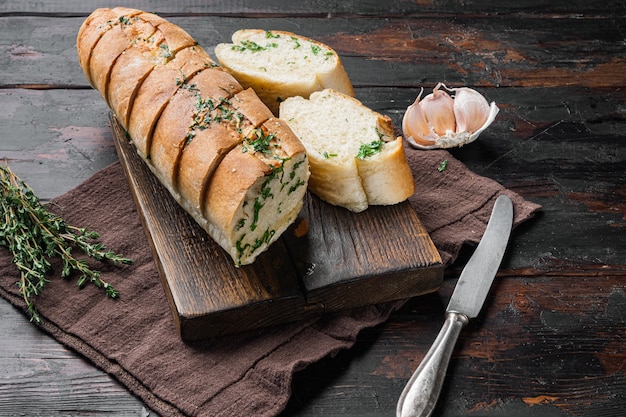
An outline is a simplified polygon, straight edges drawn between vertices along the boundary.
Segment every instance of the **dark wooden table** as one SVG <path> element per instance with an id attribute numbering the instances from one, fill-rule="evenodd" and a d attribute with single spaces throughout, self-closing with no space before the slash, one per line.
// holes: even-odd
<path id="1" fill-rule="evenodd" d="M 458 1 L 430 0 L 285 2 L 281 0 L 196 2 L 184 1 L 133 2 L 132 6 L 162 14 L 189 31 L 209 52 L 217 42 L 228 41 L 233 30 L 246 27 L 290 30 L 328 43 L 340 53 L 361 102 L 392 117 L 398 127 L 404 111 L 422 87 L 430 90 L 437 82 L 474 87 L 502 109 L 495 123 L 477 142 L 451 152 L 478 174 L 490 177 L 544 207 L 540 215 L 514 232 L 509 250 L 482 315 L 464 330 L 453 357 L 436 416 L 626 416 L 626 4 L 622 1 Z M 0 156 L 45 199 L 56 197 L 117 159 L 104 103 L 87 84 L 76 59 L 75 37 L 82 20 L 96 7 L 118 5 L 104 1 L 25 2 L 16 0 L 0 2 Z M 446 281 L 439 293 L 413 299 L 385 324 L 362 333 L 355 347 L 313 365 L 295 376 L 292 399 L 284 416 L 392 416 L 402 388 L 432 342 L 443 321 L 443 310 L 467 254 L 446 271 Z M 0 416 L 145 416 L 156 415 L 117 382 L 28 323 L 24 316 L 2 299 L 0 303 Z"/>

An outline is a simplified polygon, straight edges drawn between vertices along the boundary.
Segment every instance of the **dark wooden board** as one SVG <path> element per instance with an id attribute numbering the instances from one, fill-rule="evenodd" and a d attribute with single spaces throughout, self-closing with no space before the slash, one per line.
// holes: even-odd
<path id="1" fill-rule="evenodd" d="M 409 202 L 387 207 L 373 207 L 359 214 L 327 204 L 310 194 L 306 196 L 305 206 L 293 225 L 265 252 L 251 265 L 235 267 L 232 260 L 177 203 L 159 182 L 139 155 L 116 119 L 111 115 L 114 141 L 147 235 L 181 337 L 185 340 L 195 340 L 319 316 L 325 313 L 418 296 L 438 290 L 443 280 L 443 266 L 438 252 Z"/>

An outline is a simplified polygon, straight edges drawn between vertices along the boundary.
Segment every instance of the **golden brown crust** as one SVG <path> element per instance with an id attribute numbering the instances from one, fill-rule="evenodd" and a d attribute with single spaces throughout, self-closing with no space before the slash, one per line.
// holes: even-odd
<path id="1" fill-rule="evenodd" d="M 253 89 L 249 88 L 236 94 L 230 101 L 233 107 L 238 111 L 244 115 L 246 119 L 250 121 L 253 127 L 257 127 L 274 115 L 272 113 L 268 108 L 260 99 Z"/>
<path id="2" fill-rule="evenodd" d="M 186 199 L 195 209 L 205 215 L 204 203 L 206 190 L 210 179 L 226 154 L 241 142 L 240 134 L 226 125 L 213 123 L 196 133 L 189 143 L 184 147 L 180 157 L 177 179 L 177 188 L 182 198 Z"/>
<path id="3" fill-rule="evenodd" d="M 279 149 L 283 157 L 290 158 L 297 154 L 307 152 L 304 146 L 300 141 L 289 126 L 284 120 L 277 118 L 271 118 L 262 125 L 268 132 L 276 137 L 280 145 Z"/>
<path id="4" fill-rule="evenodd" d="M 136 15 L 140 18 L 145 21 L 150 23 L 154 26 L 157 27 L 160 25 L 168 22 L 167 20 L 157 15 L 157 14 L 140 11 L 141 12 Z"/>
<path id="5" fill-rule="evenodd" d="M 83 69 L 89 83 L 93 86 L 90 69 L 90 62 L 93 49 L 99 41 L 103 34 L 112 28 L 117 24 L 120 10 L 116 9 L 101 8 L 96 10 L 82 23 L 77 36 L 77 48 L 79 63 Z"/>
<path id="6" fill-rule="evenodd" d="M 141 84 L 154 68 L 158 58 L 157 53 L 164 38 L 158 30 L 155 34 L 145 41 L 136 43 L 121 54 L 116 61 L 111 71 L 108 92 L 108 99 L 109 105 L 118 119 L 127 130 L 128 128 L 129 109 L 132 105 L 138 89 Z"/>
<path id="7" fill-rule="evenodd" d="M 205 203 L 206 217 L 209 222 L 215 225 L 218 229 L 227 231 L 232 230 L 238 209 L 242 205 L 248 191 L 260 179 L 271 172 L 271 168 L 252 154 L 248 152 L 243 152 L 240 145 L 231 150 L 223 159 L 213 174 L 208 187 Z"/>
<path id="8" fill-rule="evenodd" d="M 156 29 L 153 25 L 140 19 L 135 16 L 130 17 L 122 16 L 118 23 L 104 33 L 94 47 L 89 64 L 90 72 L 93 85 L 101 94 L 108 104 L 108 88 L 110 72 L 115 62 L 122 53 L 134 43 L 140 40 L 147 39 L 155 33 Z"/>
<path id="9" fill-rule="evenodd" d="M 206 68 L 198 73 L 181 86 L 170 100 L 161 114 L 155 127 L 150 149 L 150 160 L 162 178 L 170 184 L 176 190 L 178 166 L 183 148 L 194 133 L 194 126 L 201 122 L 205 117 L 204 113 L 208 107 L 216 106 L 223 100 L 242 90 L 239 84 L 227 73 L 216 68 Z"/>
<path id="10" fill-rule="evenodd" d="M 154 68 L 138 89 L 129 114 L 128 130 L 140 154 L 145 158 L 149 157 L 152 133 L 157 120 L 169 100 L 179 88 L 181 82 L 192 77 L 195 73 L 213 65 L 213 61 L 201 48 L 194 46 L 182 50 L 175 55 L 173 59 L 166 64 Z"/>
<path id="11" fill-rule="evenodd" d="M 166 21 L 164 21 L 157 25 L 158 30 L 162 33 L 165 38 L 170 52 L 174 53 L 184 48 L 196 45 L 196 41 L 185 31 L 178 26 Z"/>

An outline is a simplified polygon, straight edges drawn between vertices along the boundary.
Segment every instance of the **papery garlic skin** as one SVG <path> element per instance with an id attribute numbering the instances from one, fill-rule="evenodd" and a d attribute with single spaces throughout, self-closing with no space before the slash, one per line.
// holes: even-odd
<path id="1" fill-rule="evenodd" d="M 438 149 L 459 147 L 474 141 L 494 121 L 499 109 L 493 101 L 490 105 L 480 93 L 467 87 L 451 89 L 440 83 L 433 89 L 433 93 L 420 100 L 423 88 L 414 103 L 409 106 L 404 116 L 402 125 L 405 138 L 412 147 L 419 149 Z M 454 94 L 454 98 L 440 88 L 442 87 Z M 452 107 L 452 116 L 449 115 Z"/>

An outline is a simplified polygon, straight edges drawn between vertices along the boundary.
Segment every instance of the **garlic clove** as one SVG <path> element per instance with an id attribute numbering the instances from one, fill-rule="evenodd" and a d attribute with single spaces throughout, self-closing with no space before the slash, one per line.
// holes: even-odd
<path id="1" fill-rule="evenodd" d="M 438 84 L 431 94 L 427 95 L 419 104 L 422 108 L 427 121 L 437 135 L 441 136 L 445 135 L 449 132 L 454 132 L 456 126 L 454 108 L 454 101 L 450 95 L 444 91 L 440 89 L 441 84 Z"/>
<path id="2" fill-rule="evenodd" d="M 495 119 L 498 113 L 499 113 L 499 109 L 495 103 L 496 102 L 492 102 L 489 107 L 489 113 L 487 118 L 483 125 L 478 129 L 472 133 L 471 132 L 470 138 L 470 142 L 475 140 Z"/>
<path id="3" fill-rule="evenodd" d="M 403 119 L 403 132 L 407 141 L 412 147 L 423 150 L 459 147 L 474 141 L 495 119 L 499 111 L 494 101 L 490 105 L 481 94 L 474 90 L 466 87 L 458 88 L 449 88 L 440 83 L 433 89 L 433 93 L 428 95 L 421 100 L 422 90 L 413 104 L 408 107 Z M 453 97 L 441 88 L 453 93 Z"/>
<path id="4" fill-rule="evenodd" d="M 475 90 L 466 87 L 451 89 L 454 93 L 454 111 L 456 122 L 456 132 L 475 132 L 483 126 L 489 117 L 490 109 L 489 104 L 483 96 Z"/>
<path id="5" fill-rule="evenodd" d="M 414 102 L 407 109 L 404 115 L 402 123 L 402 127 L 405 138 L 414 146 L 433 146 L 436 142 L 438 135 L 434 133 L 429 125 L 424 112 L 420 104 L 421 95 L 423 91 L 423 88 L 422 90 Z"/>

